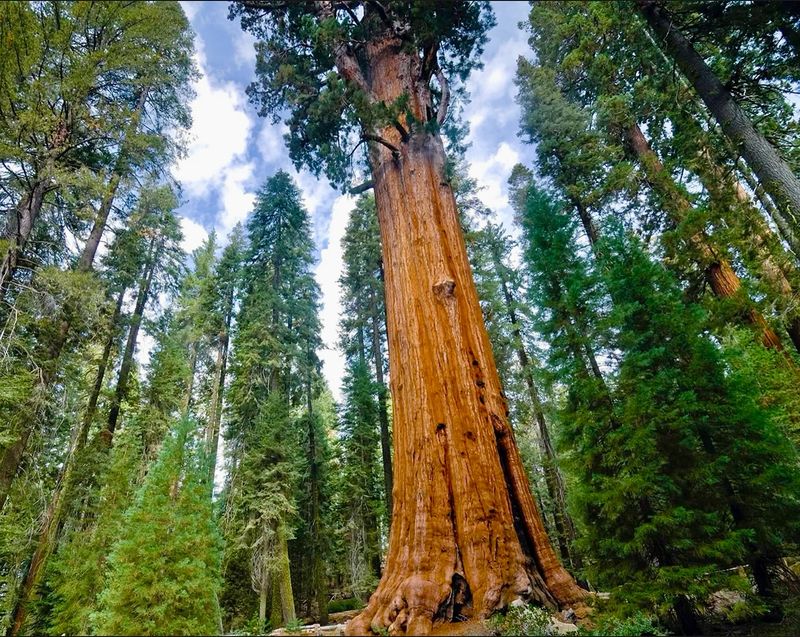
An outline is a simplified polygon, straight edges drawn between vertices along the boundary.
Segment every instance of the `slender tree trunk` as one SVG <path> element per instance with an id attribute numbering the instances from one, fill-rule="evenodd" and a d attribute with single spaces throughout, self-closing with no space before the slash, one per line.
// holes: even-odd
<path id="1" fill-rule="evenodd" d="M 4 296 L 17 267 L 20 257 L 26 248 L 42 206 L 45 195 L 53 188 L 49 179 L 43 178 L 36 181 L 30 191 L 23 198 L 11 214 L 15 216 L 15 221 L 12 225 L 13 231 L 7 239 L 9 244 L 0 263 L 0 299 Z"/>
<path id="2" fill-rule="evenodd" d="M 586 594 L 560 564 L 548 538 L 515 443 L 472 276 L 451 187 L 445 177 L 445 153 L 440 137 L 420 126 L 404 137 L 394 125 L 379 131 L 384 143 L 370 142 L 370 160 L 381 234 L 386 283 L 387 324 L 393 405 L 394 471 L 393 515 L 386 570 L 366 609 L 346 627 L 350 634 L 369 634 L 371 625 L 387 627 L 391 633 L 427 634 L 435 621 L 451 621 L 457 614 L 485 617 L 519 597 L 552 607 L 580 602 Z M 407 93 L 410 108 L 417 120 L 426 121 L 432 109 L 427 78 L 422 77 L 420 57 L 404 50 L 401 41 L 389 36 L 366 44 L 372 96 L 386 104 Z M 347 61 L 336 60 L 342 71 Z"/>
<path id="3" fill-rule="evenodd" d="M 725 299 L 736 299 L 745 307 L 744 319 L 758 331 L 765 347 L 778 350 L 783 350 L 780 338 L 769 325 L 747 296 L 738 277 L 727 260 L 713 248 L 705 234 L 699 232 L 689 237 L 688 242 L 698 256 L 705 271 L 706 278 L 713 292 L 717 297 Z M 675 183 L 648 143 L 637 123 L 624 128 L 624 139 L 627 147 L 640 163 L 650 186 L 660 198 L 663 207 L 674 223 L 679 224 L 686 218 L 691 209 L 691 204 Z"/>
<path id="4" fill-rule="evenodd" d="M 117 191 L 123 175 L 126 171 L 126 166 L 128 147 L 128 138 L 131 132 L 135 132 L 138 127 L 142 112 L 149 93 L 149 88 L 145 87 L 140 90 L 137 102 L 131 114 L 131 119 L 127 131 L 120 144 L 120 149 L 111 176 L 107 185 L 91 230 L 77 265 L 78 271 L 87 271 L 91 269 L 92 265 L 109 217 Z"/>
<path id="5" fill-rule="evenodd" d="M 213 488 L 219 440 L 223 402 L 223 397 L 227 363 L 228 336 L 226 330 L 219 338 L 215 368 L 214 380 L 210 402 L 210 412 L 206 434 L 206 447 L 208 455 L 209 469 L 208 477 L 211 490 L 213 493 Z"/>
<path id="6" fill-rule="evenodd" d="M 392 496 L 393 483 L 391 447 L 387 403 L 387 390 L 384 379 L 383 368 L 383 351 L 380 330 L 380 312 L 376 293 L 374 288 L 371 292 L 371 324 L 373 357 L 376 374 L 376 380 L 378 388 L 378 397 L 380 432 L 385 500 L 389 523 L 391 526 Z"/>
<path id="7" fill-rule="evenodd" d="M 36 181 L 33 187 L 16 208 L 14 222 L 11 226 L 11 243 L 0 265 L 0 299 L 4 296 L 7 287 L 16 270 L 19 257 L 24 251 L 40 212 L 45 195 L 55 188 L 51 178 L 46 176 Z M 0 511 L 5 504 L 9 490 L 17 473 L 35 424 L 39 419 L 39 408 L 37 404 L 32 409 L 29 421 L 24 427 L 18 439 L 5 449 L 0 464 Z M 89 238 L 76 265 L 77 271 L 87 271 L 91 269 L 96 253 L 118 185 L 120 173 L 115 170 Z M 63 318 L 58 333 L 51 344 L 39 389 L 41 393 L 47 392 L 56 370 L 56 365 L 67 339 L 70 326 L 68 319 Z M 141 94 L 132 118 L 133 125 L 138 127 L 138 121 L 148 92 L 146 88 Z M 67 140 L 70 119 L 68 115 L 67 122 L 62 123 L 55 135 L 57 144 Z M 121 167 L 121 155 L 117 160 L 117 170 Z M 52 170 L 52 166 L 43 172 L 47 176 Z"/>
<path id="8" fill-rule="evenodd" d="M 725 134 L 732 142 L 780 208 L 787 208 L 796 212 L 800 210 L 800 181 L 777 151 L 755 127 L 728 91 L 694 48 L 691 43 L 675 25 L 665 8 L 656 0 L 637 0 L 637 5 L 644 18 L 660 39 L 663 47 L 688 79 L 719 124 Z"/>
<path id="9" fill-rule="evenodd" d="M 197 362 L 198 352 L 198 345 L 197 340 L 189 344 L 189 374 L 186 382 L 186 386 L 182 408 L 183 417 L 188 417 L 192 404 L 193 393 Z"/>
<path id="10" fill-rule="evenodd" d="M 503 266 L 499 254 L 493 249 L 494 265 L 499 277 L 507 314 L 512 327 L 512 335 L 515 341 L 515 348 L 518 360 L 530 398 L 532 411 L 538 428 L 540 446 L 544 461 L 545 484 L 554 507 L 554 518 L 561 557 L 573 567 L 577 566 L 570 547 L 575 538 L 575 528 L 567 509 L 564 482 L 559 470 L 547 423 L 545 418 L 543 404 L 534 380 L 529 357 L 525 349 L 514 305 L 514 300 L 503 272 Z"/>
<path id="11" fill-rule="evenodd" d="M 118 295 L 108 334 L 92 390 L 89 399 L 79 435 L 79 446 L 84 447 L 88 439 L 88 433 L 97 411 L 97 406 L 111 355 L 121 315 L 122 307 L 127 288 L 123 288 Z"/>
<path id="12" fill-rule="evenodd" d="M 306 391 L 308 426 L 311 502 L 311 552 L 312 586 L 318 609 L 319 622 L 323 625 L 328 622 L 327 597 L 327 588 L 325 578 L 324 567 L 321 557 L 321 512 L 320 461 L 317 450 L 315 419 L 313 411 L 311 376 L 311 352 L 308 351 L 308 368 L 306 372 Z"/>
<path id="13" fill-rule="evenodd" d="M 259 628 L 260 632 L 265 633 L 266 631 L 266 612 L 269 580 L 266 576 L 266 570 L 262 579 L 259 594 Z"/>
<path id="14" fill-rule="evenodd" d="M 759 212 L 744 187 L 714 161 L 708 148 L 704 148 L 701 154 L 702 167 L 698 172 L 701 182 L 713 198 L 722 203 L 728 202 L 734 205 L 733 216 L 744 217 L 743 221 L 735 218 L 732 223 L 745 223 L 749 241 L 755 247 L 758 275 L 773 288 L 779 307 L 790 312 L 786 325 L 787 332 L 795 348 L 800 352 L 800 317 L 796 311 L 797 296 L 788 277 L 794 268 L 789 266 L 786 258 L 782 259 L 782 263 L 777 262 L 769 245 L 775 246 L 780 244 Z"/>
<path id="15" fill-rule="evenodd" d="M 769 216 L 777 228 L 780 236 L 785 242 L 796 259 L 800 259 L 800 239 L 793 226 L 795 225 L 792 220 L 787 218 L 785 214 L 780 210 L 777 207 L 744 161 L 739 159 L 737 166 L 745 181 L 754 194 L 761 206 Z"/>
<path id="16" fill-rule="evenodd" d="M 73 483 L 73 477 L 76 459 L 84 448 L 88 438 L 88 431 L 92 422 L 114 339 L 115 330 L 118 323 L 125 292 L 124 288 L 118 296 L 109 328 L 109 334 L 105 345 L 94 386 L 89 401 L 86 413 L 73 437 L 73 444 L 64 462 L 52 496 L 44 514 L 36 547 L 18 592 L 12 623 L 8 634 L 12 637 L 18 635 L 24 624 L 29 606 L 36 593 L 36 589 L 48 559 L 58 540 L 64 521 L 64 506 Z"/>
<path id="17" fill-rule="evenodd" d="M 277 596 L 280 601 L 280 607 L 283 623 L 284 625 L 296 619 L 294 600 L 292 588 L 289 556 L 287 534 L 286 528 L 280 523 L 277 529 L 278 551 L 278 567 L 275 579 Z"/>
<path id="18" fill-rule="evenodd" d="M 126 346 L 123 356 L 115 392 L 113 396 L 106 428 L 101 434 L 106 445 L 109 446 L 118 422 L 122 402 L 127 394 L 128 384 L 134 361 L 134 354 L 145 306 L 148 300 L 150 289 L 158 260 L 154 237 L 150 242 L 149 254 L 138 290 L 135 308 L 131 318 Z"/>

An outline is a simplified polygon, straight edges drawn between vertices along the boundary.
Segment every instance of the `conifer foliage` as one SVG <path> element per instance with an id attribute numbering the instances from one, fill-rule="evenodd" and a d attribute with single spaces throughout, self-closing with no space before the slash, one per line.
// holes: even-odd
<path id="1" fill-rule="evenodd" d="M 498 130 L 486 141 L 463 120 L 471 71 L 479 69 L 496 20 L 490 2 L 245 0 L 231 2 L 228 16 L 255 38 L 256 62 L 247 95 L 260 116 L 283 122 L 288 156 L 300 174 L 268 165 L 251 207 L 235 227 L 203 217 L 208 235 L 185 250 L 186 197 L 171 172 L 185 151 L 196 71 L 193 33 L 181 2 L 46 1 L 0 3 L 0 630 L 9 635 L 263 634 L 305 623 L 346 623 L 345 634 L 425 634 L 467 621 L 461 632 L 553 631 L 550 617 L 573 618 L 593 634 L 728 633 L 732 622 L 782 622 L 777 629 L 797 629 L 800 538 L 800 238 L 799 9 L 790 2 L 691 0 L 532 1 L 521 32 L 531 50 L 515 62 L 520 135 L 534 161 L 512 167 L 506 188 L 513 216 L 490 208 L 497 191 L 483 192 L 469 152 L 506 141 L 514 131 Z M 317 260 L 344 205 L 351 207 L 341 243 L 338 273 L 340 317 L 323 310 Z M 335 206 L 306 209 L 302 188 L 311 174 L 343 190 Z M 342 377 L 322 373 L 322 351 L 336 346 Z M 508 61 L 495 56 L 488 83 L 508 76 Z M 330 321 L 337 321 L 338 343 L 322 343 Z"/>

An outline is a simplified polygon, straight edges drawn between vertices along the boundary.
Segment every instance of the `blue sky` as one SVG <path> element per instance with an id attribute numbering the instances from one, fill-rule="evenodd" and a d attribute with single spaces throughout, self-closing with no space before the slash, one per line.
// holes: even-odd
<path id="1" fill-rule="evenodd" d="M 341 308 L 337 280 L 342 270 L 340 245 L 353 200 L 332 190 L 325 180 L 293 168 L 283 145 L 283 126 L 258 117 L 253 106 L 249 104 L 244 90 L 254 77 L 254 39 L 227 18 L 228 2 L 181 2 L 195 32 L 196 60 L 201 76 L 195 85 L 196 96 L 192 103 L 193 126 L 190 131 L 188 154 L 175 166 L 174 175 L 182 183 L 185 203 L 180 210 L 185 238 L 184 246 L 191 251 L 214 229 L 224 238 L 236 223 L 245 219 L 252 209 L 256 191 L 263 182 L 282 167 L 293 175 L 303 194 L 304 204 L 311 215 L 318 254 L 316 276 L 322 291 L 322 338 L 327 347 L 321 353 L 326 379 L 338 398 L 343 368 L 342 356 L 335 349 Z M 484 54 L 484 68 L 472 74 L 466 86 L 471 98 L 463 113 L 470 126 L 469 171 L 481 186 L 480 196 L 510 231 L 512 214 L 508 204 L 506 180 L 515 162 L 532 163 L 532 150 L 518 140 L 519 110 L 515 102 L 513 81 L 518 55 L 529 55 L 526 33 L 518 29 L 518 23 L 526 18 L 529 7 L 526 2 L 493 2 L 497 20 Z"/>

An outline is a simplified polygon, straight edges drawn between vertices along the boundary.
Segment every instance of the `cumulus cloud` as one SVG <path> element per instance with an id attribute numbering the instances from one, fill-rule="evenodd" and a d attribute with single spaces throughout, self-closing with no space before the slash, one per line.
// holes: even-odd
<path id="1" fill-rule="evenodd" d="M 330 240 L 328 229 L 328 211 L 324 205 L 337 205 L 332 203 L 336 196 L 336 191 L 332 188 L 325 177 L 318 178 L 306 170 L 294 171 L 295 179 L 301 191 L 303 204 L 308 211 L 313 222 L 314 238 L 318 246 L 324 246 L 326 240 Z"/>
<path id="2" fill-rule="evenodd" d="M 221 236 L 227 236 L 236 223 L 244 221 L 248 214 L 252 211 L 256 195 L 247 185 L 254 173 L 254 164 L 250 162 L 245 164 L 237 164 L 227 170 L 220 190 L 220 200 L 223 208 L 217 218 L 217 226 Z"/>
<path id="3" fill-rule="evenodd" d="M 238 66 L 250 69 L 255 67 L 256 57 L 255 48 L 256 38 L 246 31 L 241 31 L 233 41 L 234 51 L 234 59 Z"/>
<path id="4" fill-rule="evenodd" d="M 204 242 L 208 236 L 208 233 L 203 226 L 187 217 L 181 217 L 180 220 L 183 237 L 182 246 L 183 250 L 190 254 Z"/>
<path id="5" fill-rule="evenodd" d="M 180 4 L 189 21 L 192 21 L 198 13 L 200 7 L 200 3 L 183 0 L 181 0 Z"/>
<path id="6" fill-rule="evenodd" d="M 233 82 L 218 82 L 209 73 L 202 37 L 197 36 L 196 49 L 195 59 L 202 76 L 194 84 L 196 95 L 190 105 L 193 121 L 189 134 L 190 142 L 186 156 L 177 163 L 174 174 L 181 183 L 190 200 L 217 197 L 221 209 L 215 211 L 215 224 L 222 237 L 226 236 L 237 222 L 242 221 L 252 209 L 255 196 L 251 181 L 255 173 L 254 165 L 247 157 L 248 148 L 252 141 L 255 123 L 248 111 L 243 89 Z"/>
<path id="7" fill-rule="evenodd" d="M 494 153 L 485 158 L 473 160 L 469 165 L 469 175 L 476 180 L 480 188 L 478 195 L 482 202 L 499 217 L 507 229 L 512 230 L 513 211 L 509 202 L 507 180 L 513 167 L 520 159 L 519 153 L 506 142 L 501 142 Z"/>
<path id="8" fill-rule="evenodd" d="M 257 141 L 257 149 L 263 161 L 268 164 L 282 164 L 289 165 L 288 156 L 288 152 L 285 146 L 283 135 L 288 131 L 288 127 L 284 123 L 274 124 L 269 121 L 265 121 L 260 130 Z"/>
<path id="9" fill-rule="evenodd" d="M 196 95 L 191 104 L 193 123 L 190 133 L 190 143 L 187 155 L 178 162 L 174 174 L 190 195 L 203 196 L 220 186 L 231 166 L 242 161 L 246 153 L 248 140 L 254 124 L 246 111 L 240 88 L 231 82 L 214 86 L 202 67 L 203 75 L 195 84 Z"/>
<path id="10" fill-rule="evenodd" d="M 323 373 L 332 392 L 337 401 L 342 399 L 341 384 L 345 368 L 344 357 L 337 347 L 339 321 L 342 309 L 338 279 L 343 269 L 342 242 L 349 217 L 355 201 L 350 195 L 341 195 L 334 201 L 326 234 L 328 239 L 327 245 L 321 252 L 320 260 L 316 272 L 316 278 L 322 293 L 322 308 L 320 314 L 322 326 L 322 339 L 325 347 L 319 354 L 323 364 Z"/>

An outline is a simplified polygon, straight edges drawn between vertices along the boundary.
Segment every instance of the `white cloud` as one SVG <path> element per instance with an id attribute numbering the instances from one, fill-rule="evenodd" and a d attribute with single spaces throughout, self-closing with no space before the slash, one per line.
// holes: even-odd
<path id="1" fill-rule="evenodd" d="M 288 166 L 288 151 L 285 146 L 283 135 L 288 131 L 288 127 L 284 123 L 273 124 L 269 121 L 266 121 L 259 132 L 257 145 L 260 154 L 264 162 L 268 164 L 277 163 L 282 163 L 282 159 Z"/>
<path id="2" fill-rule="evenodd" d="M 303 204 L 314 223 L 314 238 L 318 245 L 323 245 L 326 238 L 330 239 L 328 229 L 323 225 L 327 220 L 327 216 L 320 208 L 324 201 L 332 201 L 336 194 L 325 177 L 318 178 L 305 169 L 299 172 L 293 171 L 297 183 L 301 191 Z"/>
<path id="3" fill-rule="evenodd" d="M 180 4 L 189 21 L 193 20 L 197 14 L 200 8 L 200 2 L 193 2 L 185 0 L 181 0 Z"/>
<path id="4" fill-rule="evenodd" d="M 196 249 L 207 239 L 208 233 L 203 226 L 192 220 L 187 217 L 181 217 L 180 220 L 183 236 L 182 247 L 187 254 L 191 254 Z"/>
<path id="5" fill-rule="evenodd" d="M 202 38 L 198 36 L 196 40 L 196 51 L 195 58 L 202 75 L 194 84 L 196 95 L 191 104 L 193 123 L 189 133 L 190 141 L 187 155 L 179 161 L 174 171 L 175 176 L 181 183 L 189 197 L 202 198 L 216 193 L 219 197 L 221 208 L 215 218 L 217 227 L 222 237 L 226 236 L 236 223 L 243 220 L 252 209 L 255 196 L 249 185 L 254 173 L 254 164 L 246 159 L 248 147 L 252 142 L 254 122 L 246 109 L 244 91 L 233 82 L 218 83 L 209 76 Z"/>
<path id="6" fill-rule="evenodd" d="M 520 161 L 519 153 L 506 142 L 501 142 L 494 153 L 482 160 L 476 159 L 469 164 L 469 175 L 476 180 L 480 188 L 478 195 L 482 202 L 499 217 L 508 230 L 512 229 L 513 212 L 508 199 L 507 180 L 514 165 Z"/>
<path id="7" fill-rule="evenodd" d="M 321 256 L 316 272 L 316 279 L 322 291 L 322 308 L 320 314 L 322 326 L 322 338 L 325 348 L 319 354 L 323 364 L 323 373 L 332 392 L 337 401 L 342 400 L 341 384 L 345 368 L 344 357 L 337 347 L 339 321 L 342 309 L 338 280 L 343 268 L 342 248 L 341 244 L 349 217 L 355 201 L 353 197 L 346 195 L 341 195 L 334 201 L 326 234 L 328 239 L 327 247 L 321 251 Z"/>
<path id="8" fill-rule="evenodd" d="M 244 221 L 248 214 L 252 211 L 256 195 L 245 185 L 254 174 L 254 164 L 250 162 L 245 164 L 237 164 L 227 170 L 221 187 L 220 196 L 223 208 L 217 218 L 217 225 L 221 236 L 227 236 L 236 223 Z"/>
<path id="9" fill-rule="evenodd" d="M 195 84 L 196 95 L 191 104 L 193 123 L 190 133 L 191 140 L 187 156 L 181 159 L 176 166 L 175 176 L 192 196 L 203 196 L 222 183 L 226 172 L 232 165 L 244 157 L 253 123 L 246 111 L 241 91 L 234 83 L 227 83 L 214 87 L 205 73 Z"/>
<path id="10" fill-rule="evenodd" d="M 241 31 L 233 41 L 234 53 L 234 59 L 238 66 L 251 69 L 255 67 L 256 56 L 255 49 L 256 38 L 248 32 Z"/>

